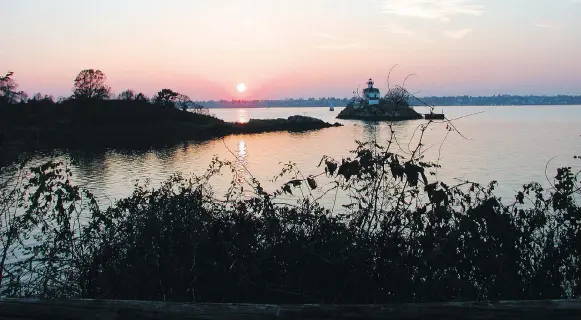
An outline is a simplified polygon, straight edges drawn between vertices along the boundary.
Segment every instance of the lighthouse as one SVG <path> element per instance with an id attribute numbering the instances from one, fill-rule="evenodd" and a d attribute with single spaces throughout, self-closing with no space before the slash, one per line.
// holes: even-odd
<path id="1" fill-rule="evenodd" d="M 369 105 L 375 105 L 379 104 L 380 94 L 380 93 L 379 89 L 373 87 L 374 83 L 372 79 L 370 78 L 367 83 L 368 87 L 363 90 L 364 96 L 364 98 Z"/>

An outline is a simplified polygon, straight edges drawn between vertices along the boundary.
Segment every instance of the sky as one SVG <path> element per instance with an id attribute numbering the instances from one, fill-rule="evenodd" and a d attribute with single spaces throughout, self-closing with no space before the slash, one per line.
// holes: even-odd
<path id="1" fill-rule="evenodd" d="M 56 96 L 70 96 L 75 76 L 83 69 L 99 69 L 105 73 L 114 93 L 130 89 L 151 95 L 163 88 L 170 88 L 188 95 L 195 100 L 222 99 L 278 99 L 292 97 L 349 97 L 371 77 L 383 92 L 387 87 L 387 74 L 395 65 L 389 82 L 401 85 L 409 74 L 405 87 L 419 96 L 437 95 L 552 94 L 581 94 L 581 6 L 580 0 L 194 0 L 0 0 L 0 19 L 4 26 L 0 39 L 0 73 L 12 71 L 21 89 L 31 94 L 39 92 Z M 237 92 L 236 86 L 243 82 L 248 89 L 243 93 Z"/>

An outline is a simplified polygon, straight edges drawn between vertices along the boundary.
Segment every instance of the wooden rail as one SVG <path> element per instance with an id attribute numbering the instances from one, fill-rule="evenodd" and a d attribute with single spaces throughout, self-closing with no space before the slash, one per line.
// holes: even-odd
<path id="1" fill-rule="evenodd" d="M 581 320 L 581 300 L 519 301 L 485 302 L 464 302 L 390 305 L 269 305 L 247 304 L 197 304 L 138 301 L 123 301 L 75 300 L 67 301 L 2 299 L 0 303 L 0 320 L 60 319 L 73 320 L 81 319 L 86 320 L 157 319 L 198 319 L 215 320 L 238 319 L 432 319 L 571 319 Z"/>

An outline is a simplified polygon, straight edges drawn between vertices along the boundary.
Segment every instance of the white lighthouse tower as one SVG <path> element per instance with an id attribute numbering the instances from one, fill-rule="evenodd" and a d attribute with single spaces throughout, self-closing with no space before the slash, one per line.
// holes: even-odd
<path id="1" fill-rule="evenodd" d="M 374 83 L 372 79 L 370 78 L 367 83 L 368 87 L 363 90 L 364 96 L 364 98 L 369 105 L 375 105 L 379 104 L 380 94 L 380 93 L 379 89 L 373 87 Z"/>

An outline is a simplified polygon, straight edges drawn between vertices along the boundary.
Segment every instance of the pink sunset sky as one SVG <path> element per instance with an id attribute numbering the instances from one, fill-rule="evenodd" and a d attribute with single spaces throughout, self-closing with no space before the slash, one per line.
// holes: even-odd
<path id="1" fill-rule="evenodd" d="M 581 4 L 581 0 L 238 0 L 191 1 L 187 0 L 51 0 L 0 0 L 0 19 L 4 25 L 0 38 L 0 73 L 12 71 L 21 89 L 31 94 L 38 92 L 60 96 L 70 96 L 73 79 L 80 70 L 90 68 L 103 70 L 114 92 L 130 89 L 151 95 L 163 88 L 170 88 L 189 95 L 194 100 L 221 99 L 262 99 L 296 97 L 350 97 L 355 89 L 371 77 L 383 89 L 390 68 L 395 65 L 392 82 L 400 82 L 410 73 L 418 74 L 407 81 L 407 88 L 418 95 L 567 94 L 581 94 Z M 238 83 L 245 83 L 248 90 L 242 94 L 235 91 Z"/>

